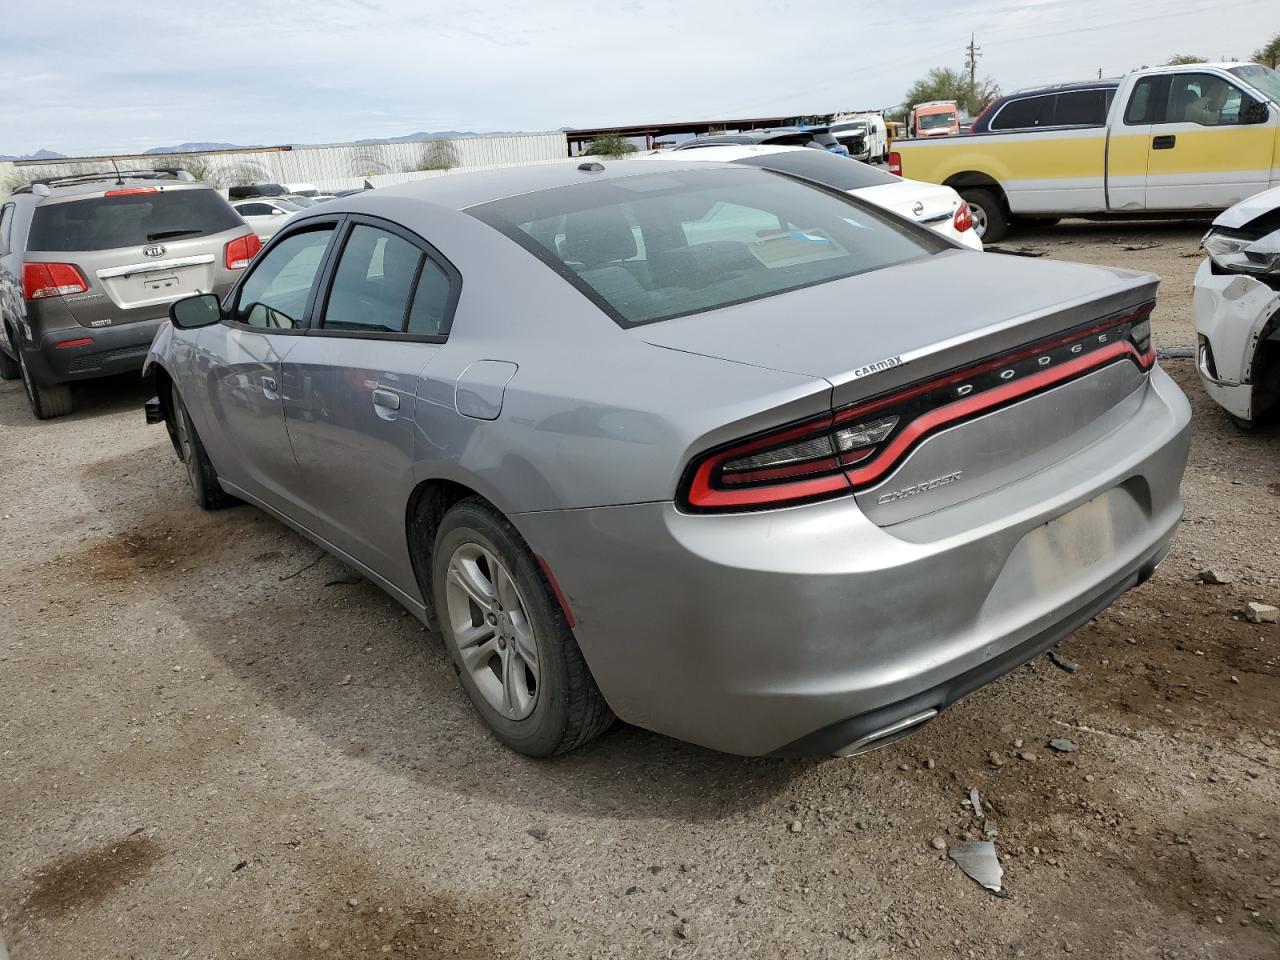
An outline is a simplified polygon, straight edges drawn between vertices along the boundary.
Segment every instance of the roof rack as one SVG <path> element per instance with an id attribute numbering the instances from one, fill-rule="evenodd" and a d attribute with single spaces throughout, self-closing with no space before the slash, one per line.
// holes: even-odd
<path id="1" fill-rule="evenodd" d="M 100 172 L 38 178 L 23 186 L 13 189 L 12 194 L 31 193 L 34 185 L 53 186 L 62 186 L 99 181 L 122 181 L 126 178 L 137 179 L 195 180 L 187 171 L 175 171 L 171 168 L 164 169 L 104 171 Z"/>

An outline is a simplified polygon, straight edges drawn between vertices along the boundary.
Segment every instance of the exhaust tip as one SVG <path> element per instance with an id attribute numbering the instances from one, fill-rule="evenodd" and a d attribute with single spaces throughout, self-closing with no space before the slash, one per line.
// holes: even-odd
<path id="1" fill-rule="evenodd" d="M 833 752 L 832 757 L 844 758 L 868 752 L 887 745 L 905 737 L 938 715 L 938 709 L 931 708 L 909 716 L 877 729 L 857 739 Z"/>

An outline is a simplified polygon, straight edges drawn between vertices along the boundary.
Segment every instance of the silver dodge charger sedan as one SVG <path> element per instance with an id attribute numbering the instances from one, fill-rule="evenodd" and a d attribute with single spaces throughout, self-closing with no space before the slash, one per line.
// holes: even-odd
<path id="1" fill-rule="evenodd" d="M 976 253 L 852 196 L 767 169 L 674 160 L 550 165 L 450 176 L 330 201 L 295 216 L 267 245 L 228 294 L 179 300 L 153 343 L 146 368 L 157 389 L 147 419 L 166 424 L 200 506 L 211 509 L 237 498 L 268 511 L 363 573 L 441 634 L 478 714 L 514 750 L 541 757 L 579 747 L 619 718 L 664 734 L 740 755 L 851 755 L 905 735 L 969 692 L 1038 654 L 1148 577 L 1165 554 L 1183 509 L 1178 490 L 1189 447 L 1189 404 L 1155 362 L 1149 319 L 1158 279 L 1148 274 Z"/>

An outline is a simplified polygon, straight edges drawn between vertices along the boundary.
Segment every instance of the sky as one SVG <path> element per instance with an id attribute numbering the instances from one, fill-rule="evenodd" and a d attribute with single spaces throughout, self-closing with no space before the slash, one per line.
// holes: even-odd
<path id="1" fill-rule="evenodd" d="M 612 2 L 464 0 L 235 0 L 92 4 L 81 0 L 42 0 L 5 12 L 0 37 L 0 154 L 27 154 L 43 147 L 70 155 L 129 152 L 195 140 L 253 144 L 324 143 L 438 130 L 530 131 L 664 121 L 819 113 L 896 106 L 911 83 L 933 66 L 961 67 L 971 31 L 980 47 L 979 75 L 992 77 L 1005 89 L 1116 74 L 1181 53 L 1245 59 L 1280 28 L 1277 0 L 950 0 L 909 5 L 891 0 L 616 0 Z"/>

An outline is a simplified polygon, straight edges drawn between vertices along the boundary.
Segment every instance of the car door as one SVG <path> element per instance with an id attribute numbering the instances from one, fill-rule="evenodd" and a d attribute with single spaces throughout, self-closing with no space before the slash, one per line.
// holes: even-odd
<path id="1" fill-rule="evenodd" d="M 405 506 L 413 485 L 416 401 L 419 374 L 443 347 L 460 287 L 457 271 L 430 245 L 406 230 L 376 218 L 352 216 L 345 227 L 306 335 L 295 343 L 284 360 L 284 410 L 288 433 L 303 479 L 307 506 L 316 518 L 321 535 L 407 592 L 417 592 L 406 541 Z"/>
<path id="2" fill-rule="evenodd" d="M 1215 73 L 1191 70 L 1172 75 L 1163 114 L 1155 119 L 1150 129 L 1145 196 L 1147 210 L 1224 209 L 1268 187 L 1272 168 L 1277 118 L 1277 111 L 1258 101 L 1236 84 Z"/>
<path id="3" fill-rule="evenodd" d="M 234 292 L 224 321 L 201 331 L 196 348 L 196 382 L 206 385 L 200 433 L 221 477 L 265 504 L 301 522 L 306 512 L 299 494 L 299 476 L 284 421 L 282 359 L 301 342 L 322 268 L 338 224 L 336 220 L 307 223 L 281 237 L 260 254 Z"/>

